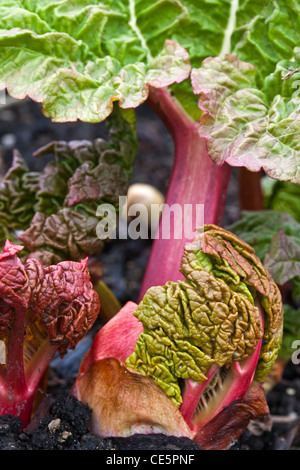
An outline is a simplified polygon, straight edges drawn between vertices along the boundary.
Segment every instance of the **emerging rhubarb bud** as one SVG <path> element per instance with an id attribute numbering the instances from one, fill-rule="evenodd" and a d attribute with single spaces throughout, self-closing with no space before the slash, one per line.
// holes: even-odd
<path id="1" fill-rule="evenodd" d="M 165 393 L 169 400 L 179 411 L 195 437 L 202 430 L 198 442 L 204 442 L 203 432 L 213 433 L 231 412 L 223 413 L 230 407 L 231 411 L 240 407 L 244 409 L 240 432 L 250 416 L 265 415 L 267 406 L 258 406 L 250 412 L 254 395 L 248 393 L 253 380 L 263 381 L 276 359 L 282 337 L 283 311 L 279 289 L 250 246 L 230 232 L 213 225 L 206 225 L 197 238 L 185 247 L 181 263 L 181 272 L 186 279 L 149 288 L 138 306 L 131 301 L 97 333 L 91 349 L 83 360 L 74 390 L 77 397 L 91 406 L 95 420 L 101 423 L 93 427 L 109 436 L 110 428 L 103 429 L 103 409 L 94 403 L 101 401 L 99 390 L 107 380 L 102 366 L 102 373 L 95 374 L 96 364 L 107 358 L 116 358 L 130 375 L 134 372 L 152 379 Z M 93 398 L 93 392 L 83 385 L 85 376 L 93 368 L 93 380 L 99 380 L 97 400 Z M 127 409 L 138 407 L 140 395 L 123 395 L 123 406 Z M 121 424 L 122 432 L 132 433 L 137 432 L 140 424 L 137 419 L 135 427 Z M 106 392 L 105 404 L 109 406 L 111 419 L 119 419 L 114 414 L 114 405 L 109 403 Z M 148 405 L 154 408 L 152 400 Z"/>
<path id="2" fill-rule="evenodd" d="M 62 357 L 68 348 L 74 349 L 78 342 L 93 325 L 99 312 L 100 306 L 99 298 L 92 285 L 87 267 L 87 259 L 80 262 L 65 261 L 45 268 L 38 259 L 29 258 L 24 265 L 16 254 L 24 247 L 7 242 L 0 257 L 0 334 L 1 346 L 5 345 L 5 362 L 0 364 L 0 415 L 11 414 L 20 417 L 24 426 L 30 421 L 34 397 L 40 381 L 57 349 Z"/>
<path id="3" fill-rule="evenodd" d="M 233 234 L 214 225 L 207 225 L 193 242 L 185 246 L 181 264 L 181 271 L 186 280 L 167 283 L 163 286 L 154 286 L 148 290 L 134 314 L 143 325 L 143 332 L 140 336 L 133 353 L 127 358 L 126 363 L 128 367 L 153 378 L 180 409 L 183 416 L 191 428 L 196 432 L 223 408 L 233 401 L 245 395 L 254 378 L 262 382 L 275 361 L 281 343 L 282 333 L 282 306 L 280 293 L 278 288 L 251 247 Z"/>

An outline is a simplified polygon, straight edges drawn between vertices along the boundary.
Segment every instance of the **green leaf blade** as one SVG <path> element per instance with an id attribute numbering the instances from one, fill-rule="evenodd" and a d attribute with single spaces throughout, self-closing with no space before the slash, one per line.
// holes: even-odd
<path id="1" fill-rule="evenodd" d="M 118 101 L 122 108 L 135 108 L 147 99 L 149 86 L 164 87 L 183 80 L 188 77 L 190 70 L 189 56 L 185 49 L 173 40 L 165 40 L 159 50 L 151 51 L 136 23 L 134 2 L 114 2 L 110 6 L 96 2 L 59 0 L 50 6 L 48 2 L 41 2 L 37 5 L 29 2 L 21 9 L 18 2 L 3 2 L 0 9 L 3 18 L 0 24 L 0 42 L 1 58 L 0 89 L 6 88 L 11 96 L 17 99 L 23 99 L 27 96 L 43 104 L 44 114 L 56 122 L 81 120 L 91 122 L 103 121 L 112 111 L 114 101 Z M 21 22 L 22 15 L 25 19 L 25 29 Z"/>

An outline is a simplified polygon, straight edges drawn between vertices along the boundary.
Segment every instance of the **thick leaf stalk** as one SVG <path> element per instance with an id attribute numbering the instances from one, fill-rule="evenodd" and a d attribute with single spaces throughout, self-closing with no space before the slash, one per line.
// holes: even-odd
<path id="1" fill-rule="evenodd" d="M 140 301 L 148 288 L 154 285 L 163 284 L 168 281 L 176 281 L 181 278 L 179 270 L 181 257 L 185 244 L 193 239 L 197 228 L 205 223 L 221 224 L 222 220 L 228 186 L 232 168 L 225 164 L 219 167 L 212 161 L 207 152 L 205 140 L 199 135 L 197 124 L 185 112 L 179 103 L 172 96 L 168 89 L 158 88 L 150 88 L 148 104 L 162 120 L 171 134 L 174 144 L 174 163 L 167 194 L 158 232 L 153 242 L 150 256 L 144 277 L 140 293 Z M 170 221 L 170 237 L 166 236 L 165 225 Z M 174 218 L 169 218 L 169 214 L 175 214 Z M 170 211 L 174 207 L 176 212 Z M 157 265 L 159 259 L 159 270 Z"/>
<path id="2" fill-rule="evenodd" d="M 79 341 L 93 325 L 99 312 L 99 297 L 93 289 L 87 266 L 87 259 L 80 262 L 64 262 L 44 268 L 40 261 L 32 258 L 27 260 L 24 265 L 17 255 L 24 247 L 7 242 L 0 257 L 0 341 L 1 352 L 0 377 L 0 415 L 11 414 L 20 418 L 23 426 L 27 425 L 31 418 L 36 391 L 53 356 L 58 350 L 62 357 L 68 348 L 74 349 Z"/>

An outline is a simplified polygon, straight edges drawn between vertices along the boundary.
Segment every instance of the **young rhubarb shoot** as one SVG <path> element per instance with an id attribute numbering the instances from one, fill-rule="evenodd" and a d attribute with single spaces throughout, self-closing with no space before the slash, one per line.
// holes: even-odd
<path id="1" fill-rule="evenodd" d="M 33 403 L 38 386 L 54 354 L 58 350 L 61 356 L 65 354 L 68 348 L 74 349 L 78 342 L 94 324 L 100 308 L 99 298 L 92 286 L 87 268 L 87 259 L 80 262 L 64 261 L 58 264 L 44 268 L 39 260 L 30 257 L 24 265 L 17 255 L 24 247 L 7 242 L 0 257 L 0 339 L 6 350 L 6 355 L 5 363 L 0 364 L 0 415 L 11 414 L 21 419 L 23 427 L 27 425 L 31 418 Z"/>
<path id="2" fill-rule="evenodd" d="M 130 301 L 96 336 L 93 345 L 82 363 L 79 376 L 74 388 L 75 395 L 92 407 L 101 421 L 101 415 L 93 397 L 83 384 L 83 379 L 95 364 L 108 358 L 115 358 L 127 366 L 128 372 L 141 374 L 153 379 L 175 405 L 194 436 L 228 407 L 245 397 L 254 381 L 263 382 L 276 359 L 282 338 L 283 311 L 279 289 L 255 253 L 253 248 L 232 233 L 214 225 L 206 225 L 193 242 L 185 245 L 180 269 L 184 279 L 149 288 L 138 306 Z M 93 374 L 93 380 L 107 380 L 99 372 L 98 379 Z M 134 433 L 138 429 L 131 425 L 127 432 Z M 109 428 L 101 431 L 109 434 Z"/>

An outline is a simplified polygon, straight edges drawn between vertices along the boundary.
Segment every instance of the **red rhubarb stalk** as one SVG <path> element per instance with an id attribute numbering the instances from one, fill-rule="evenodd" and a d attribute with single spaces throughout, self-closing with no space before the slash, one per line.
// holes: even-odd
<path id="1" fill-rule="evenodd" d="M 183 215 L 185 205 L 191 205 L 193 210 L 190 215 L 190 220 L 185 219 L 186 226 L 194 231 L 199 226 L 208 223 L 220 224 L 222 219 L 228 185 L 232 169 L 226 164 L 218 166 L 211 160 L 207 152 L 205 140 L 199 135 L 196 122 L 190 119 L 180 105 L 171 95 L 167 88 L 150 88 L 148 102 L 149 106 L 153 109 L 166 126 L 172 137 L 174 144 L 174 163 L 166 197 L 165 206 L 180 205 Z M 193 240 L 185 238 L 183 227 L 176 227 L 176 224 L 182 224 L 182 220 L 173 220 L 170 225 L 174 227 L 174 234 L 182 232 L 183 236 L 179 238 L 168 239 L 162 237 L 162 225 L 166 209 L 164 209 L 162 215 L 157 235 L 153 242 L 151 253 L 141 288 L 139 301 L 141 300 L 148 288 L 154 285 L 163 284 L 169 281 L 182 279 L 179 269 L 184 245 Z M 204 204 L 204 220 L 198 220 L 195 206 Z"/>
<path id="2" fill-rule="evenodd" d="M 39 348 L 38 353 L 30 362 L 27 368 L 24 364 L 23 354 L 24 350 L 25 321 L 26 309 L 22 307 L 16 309 L 15 320 L 9 333 L 7 344 L 7 361 L 5 365 L 1 364 L 0 395 L 0 415 L 9 414 L 17 416 L 21 419 L 22 423 L 26 424 L 30 421 L 33 403 L 38 386 L 52 358 L 57 350 L 57 346 L 51 346 L 47 337 Z"/>

